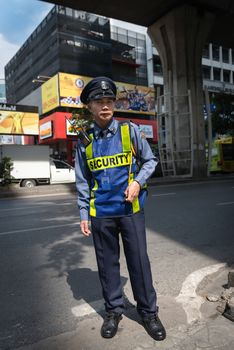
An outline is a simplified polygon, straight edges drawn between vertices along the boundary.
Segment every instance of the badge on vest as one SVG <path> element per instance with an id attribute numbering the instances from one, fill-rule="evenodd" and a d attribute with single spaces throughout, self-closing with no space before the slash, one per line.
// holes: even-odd
<path id="1" fill-rule="evenodd" d="M 106 191 L 109 191 L 111 188 L 110 184 L 110 180 L 109 176 L 105 175 L 101 177 L 101 181 L 102 189 Z"/>

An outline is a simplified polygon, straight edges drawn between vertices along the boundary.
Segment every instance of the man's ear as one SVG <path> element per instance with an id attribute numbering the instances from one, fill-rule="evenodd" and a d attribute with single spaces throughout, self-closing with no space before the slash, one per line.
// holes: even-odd
<path id="1" fill-rule="evenodd" d="M 89 111 L 90 113 L 91 111 L 91 102 L 89 102 L 86 106 Z"/>

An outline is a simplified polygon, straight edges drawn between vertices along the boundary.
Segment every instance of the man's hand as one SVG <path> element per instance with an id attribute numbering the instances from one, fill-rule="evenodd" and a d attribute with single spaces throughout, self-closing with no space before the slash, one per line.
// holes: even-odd
<path id="1" fill-rule="evenodd" d="M 89 236 L 91 233 L 90 228 L 89 230 L 88 220 L 82 220 L 80 223 L 80 228 L 82 232 L 85 236 Z"/>
<path id="2" fill-rule="evenodd" d="M 125 193 L 125 198 L 126 196 L 125 200 L 131 203 L 135 200 L 134 199 L 138 197 L 140 190 L 140 185 L 137 181 L 133 181 L 127 188 L 124 193 Z"/>

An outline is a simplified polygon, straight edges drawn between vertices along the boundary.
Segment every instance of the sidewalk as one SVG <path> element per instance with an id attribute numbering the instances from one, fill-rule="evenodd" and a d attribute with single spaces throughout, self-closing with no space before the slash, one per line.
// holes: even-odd
<path id="1" fill-rule="evenodd" d="M 223 285 L 227 283 L 227 276 L 229 269 L 225 267 L 209 277 L 207 281 L 203 281 L 198 289 L 198 294 L 204 297 L 204 303 L 201 308 L 201 318 L 192 324 L 188 324 L 185 313 L 180 304 L 176 303 L 174 299 L 164 296 L 159 296 L 160 312 L 160 316 L 166 327 L 167 333 L 167 337 L 165 341 L 161 342 L 157 342 L 150 338 L 141 325 L 136 313 L 135 308 L 131 307 L 127 309 L 126 314 L 119 325 L 119 330 L 116 336 L 111 339 L 103 339 L 100 335 L 100 329 L 102 322 L 102 318 L 97 312 L 78 321 L 76 330 L 43 340 L 36 344 L 20 347 L 19 350 L 121 350 L 142 350 L 146 349 L 151 350 L 155 349 L 174 350 L 194 350 L 207 349 L 230 350 L 234 349 L 234 323 L 222 316 L 216 309 L 218 303 L 206 301 L 206 295 L 210 293 L 215 294 L 220 294 L 223 289 Z"/>

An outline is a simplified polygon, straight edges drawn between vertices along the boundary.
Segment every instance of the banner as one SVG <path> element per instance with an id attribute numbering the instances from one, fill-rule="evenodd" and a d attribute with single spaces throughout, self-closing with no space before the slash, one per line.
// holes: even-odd
<path id="1" fill-rule="evenodd" d="M 116 101 L 115 110 L 125 112 L 155 115 L 155 92 L 153 88 L 142 86 L 138 86 L 126 83 L 116 82 L 117 90 L 117 97 Z"/>
<path id="2" fill-rule="evenodd" d="M 75 107 L 73 108 L 83 107 L 83 105 L 80 101 L 80 95 L 84 86 L 93 78 L 77 75 L 63 73 L 59 73 L 59 81 L 60 101 L 60 105 L 66 107 Z"/>
<path id="3" fill-rule="evenodd" d="M 36 107 L 24 106 L 20 105 L 0 104 L 0 134 L 24 135 L 38 135 L 39 121 L 39 115 Z"/>
<path id="4" fill-rule="evenodd" d="M 39 129 L 39 133 L 40 139 L 45 139 L 53 136 L 53 134 L 52 121 L 47 121 L 49 122 L 46 122 L 40 125 Z"/>
<path id="5" fill-rule="evenodd" d="M 59 100 L 58 81 L 58 74 L 53 77 L 49 79 L 49 80 L 42 84 L 41 88 L 42 98 L 42 112 L 43 114 L 59 106 Z"/>
<path id="6" fill-rule="evenodd" d="M 153 126 L 151 125 L 139 124 L 139 126 L 142 133 L 143 131 L 143 135 L 144 134 L 146 138 L 150 138 L 153 139 Z"/>
<path id="7" fill-rule="evenodd" d="M 138 86 L 126 83 L 116 82 L 117 90 L 117 97 L 115 107 L 115 111 L 119 111 L 131 113 L 155 115 L 155 93 L 154 89 L 149 87 L 143 86 Z M 92 78 L 84 76 L 63 73 L 59 73 L 60 106 L 78 108 L 84 106 L 80 101 L 80 96 L 81 92 L 84 87 Z"/>

